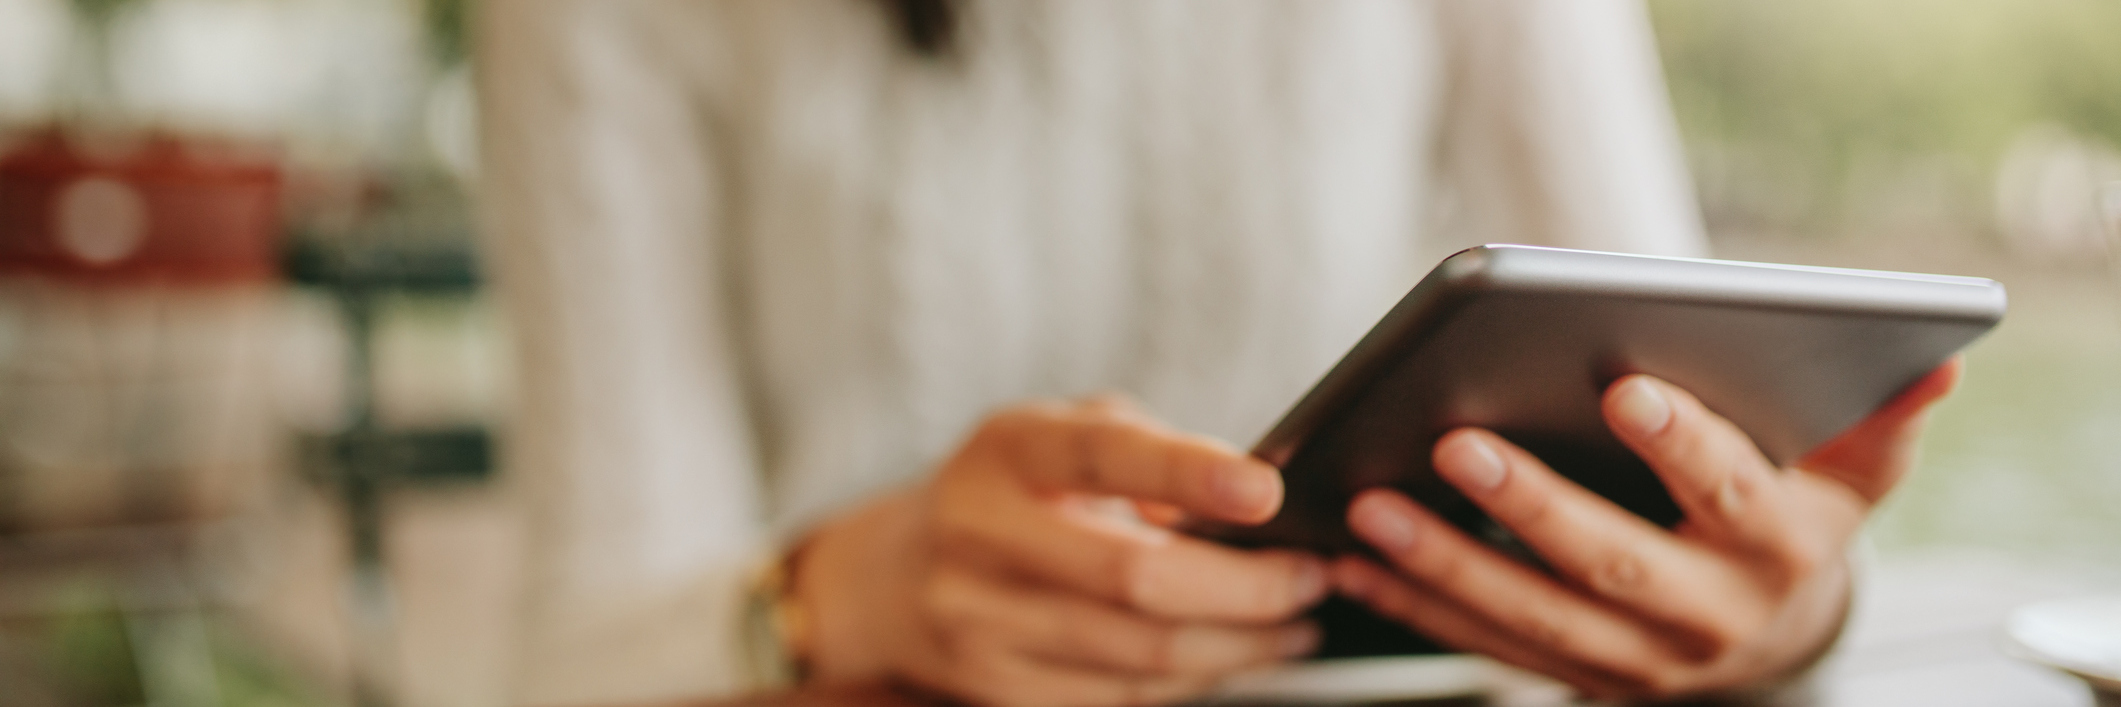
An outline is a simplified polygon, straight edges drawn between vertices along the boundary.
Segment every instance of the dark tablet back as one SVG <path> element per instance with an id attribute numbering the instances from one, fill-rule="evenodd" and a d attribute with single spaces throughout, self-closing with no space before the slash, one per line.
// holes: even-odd
<path id="1" fill-rule="evenodd" d="M 1680 514 L 1652 472 L 1613 437 L 1600 418 L 1600 398 L 1606 385 L 1627 373 L 1647 373 L 1674 382 L 1746 431 L 1773 462 L 1786 465 L 1861 419 L 1996 324 L 2006 310 L 2003 287 L 1987 279 L 1627 255 L 1494 244 L 1462 251 L 1441 263 L 1320 381 L 1255 448 L 1254 454 L 1282 468 L 1288 495 L 1282 512 L 1264 526 L 1204 528 L 1204 534 L 1238 544 L 1296 546 L 1337 553 L 1362 551 L 1343 521 L 1353 495 L 1373 486 L 1396 486 L 1478 537 L 1537 562 L 1430 469 L 1430 448 L 1443 433 L 1461 426 L 1484 426 L 1521 445 L 1579 483 L 1662 525 L 1676 523 Z"/>

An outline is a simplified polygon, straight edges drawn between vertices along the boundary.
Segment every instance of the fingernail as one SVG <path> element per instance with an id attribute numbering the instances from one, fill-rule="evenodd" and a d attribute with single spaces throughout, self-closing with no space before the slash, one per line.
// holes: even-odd
<path id="1" fill-rule="evenodd" d="M 1270 473 L 1265 473 L 1241 462 L 1224 465 L 1212 477 L 1212 492 L 1217 500 L 1233 513 L 1253 514 L 1278 504 L 1281 491 L 1279 481 Z"/>
<path id="2" fill-rule="evenodd" d="M 1634 434 L 1644 436 L 1654 435 L 1664 430 L 1671 420 L 1672 408 L 1666 396 L 1650 381 L 1640 378 L 1634 378 L 1623 384 L 1616 398 L 1614 412 L 1618 422 Z"/>
<path id="3" fill-rule="evenodd" d="M 1358 498 L 1350 512 L 1351 527 L 1361 536 L 1379 549 L 1391 554 L 1403 553 L 1415 543 L 1417 531 L 1413 519 L 1408 516 L 1407 511 L 1382 495 L 1373 493 Z"/>
<path id="4" fill-rule="evenodd" d="M 1308 605 L 1316 601 L 1324 595 L 1328 588 L 1328 578 L 1323 562 L 1315 558 L 1305 557 L 1299 560 L 1293 587 L 1293 596 L 1297 599 L 1296 603 L 1300 605 Z"/>
<path id="5" fill-rule="evenodd" d="M 1308 655 L 1317 649 L 1322 639 L 1322 633 L 1316 625 L 1304 624 L 1285 631 L 1280 638 L 1280 655 L 1285 658 L 1295 658 Z"/>
<path id="6" fill-rule="evenodd" d="M 1485 491 L 1494 489 L 1505 479 L 1506 467 L 1499 453 L 1485 440 L 1476 434 L 1456 434 L 1446 440 L 1438 455 L 1438 471 L 1466 491 Z"/>

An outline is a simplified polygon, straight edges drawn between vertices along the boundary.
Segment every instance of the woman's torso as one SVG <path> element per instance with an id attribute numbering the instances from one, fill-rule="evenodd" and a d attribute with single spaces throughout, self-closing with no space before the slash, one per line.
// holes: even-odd
<path id="1" fill-rule="evenodd" d="M 1428 5 L 1398 2 L 1210 3 L 1055 2 L 963 4 L 953 45 L 938 57 L 916 53 L 897 35 L 882 3 L 812 0 L 751 5 L 731 14 L 726 73 L 702 77 L 706 119 L 725 158 L 727 279 L 774 518 L 792 525 L 928 469 L 987 411 L 1013 400 L 1122 390 L 1177 426 L 1248 444 L 1421 273 L 1417 253 L 1442 78 Z"/>

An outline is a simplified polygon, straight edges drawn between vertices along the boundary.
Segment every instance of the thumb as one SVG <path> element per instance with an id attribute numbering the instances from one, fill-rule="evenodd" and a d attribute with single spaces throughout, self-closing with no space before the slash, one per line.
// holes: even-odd
<path id="1" fill-rule="evenodd" d="M 1912 467 L 1915 460 L 1917 440 L 1931 406 L 1954 390 L 1963 374 L 1963 357 L 1955 356 L 1915 382 L 1864 420 L 1814 451 L 1796 464 L 1799 469 L 1837 480 L 1849 487 L 1870 503 L 1876 503 L 1899 482 Z"/>

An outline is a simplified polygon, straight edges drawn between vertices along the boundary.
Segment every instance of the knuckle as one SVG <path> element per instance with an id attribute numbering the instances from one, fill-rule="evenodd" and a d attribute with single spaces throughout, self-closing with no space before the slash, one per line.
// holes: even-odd
<path id="1" fill-rule="evenodd" d="M 1160 669 L 1165 656 L 1164 638 L 1153 630 L 1133 630 L 1129 627 L 1111 625 L 1107 622 L 1085 621 L 1083 617 L 1071 617 L 1056 627 L 1062 645 L 1074 655 L 1126 669 L 1138 671 L 1151 671 Z"/>
<path id="2" fill-rule="evenodd" d="M 1615 697 L 1654 701 L 1683 695 L 1688 688 L 1691 668 L 1651 659 L 1626 661 L 1602 665 L 1593 669 L 1606 683 L 1602 691 L 1610 697 Z"/>
<path id="3" fill-rule="evenodd" d="M 1116 587 L 1115 598 L 1123 604 L 1136 609 L 1146 609 L 1153 605 L 1162 589 L 1160 580 L 1156 572 L 1156 557 L 1148 546 L 1128 542 L 1118 546 L 1110 555 L 1107 576 L 1111 577 Z"/>
<path id="4" fill-rule="evenodd" d="M 1113 424 L 1105 420 L 1091 420 L 1086 422 L 1069 426 L 1067 447 L 1070 460 L 1070 476 L 1079 488 L 1103 488 L 1104 475 L 1110 464 L 1104 451 L 1110 446 L 1106 441 L 1113 438 Z"/>
<path id="5" fill-rule="evenodd" d="M 1781 571 L 1782 585 L 1778 588 L 1785 592 L 1792 591 L 1824 570 L 1830 561 L 1827 550 L 1813 544 L 1800 542 L 1791 542 L 1783 545 L 1777 553 Z"/>
<path id="6" fill-rule="evenodd" d="M 1511 622 L 1519 633 L 1536 645 L 1564 647 L 1568 636 L 1559 617 L 1554 615 L 1551 611 L 1539 608 L 1529 607 L 1515 616 Z"/>
<path id="7" fill-rule="evenodd" d="M 1746 644 L 1751 637 L 1764 627 L 1765 620 L 1733 612 L 1720 612 L 1717 617 L 1697 629 L 1695 648 L 1688 657 L 1695 664 L 1706 665 L 1720 662 Z"/>
<path id="8" fill-rule="evenodd" d="M 1615 598 L 1624 597 L 1637 593 L 1647 582 L 1648 569 L 1639 554 L 1629 549 L 1621 548 L 1612 552 L 1597 562 L 1589 577 L 1592 588 L 1600 594 Z"/>
<path id="9" fill-rule="evenodd" d="M 1734 466 L 1730 472 L 1725 474 L 1722 481 L 1706 492 L 1710 496 L 1697 506 L 1709 509 L 1726 519 L 1734 519 L 1743 516 L 1759 491 L 1760 480 L 1752 474 L 1746 473 L 1739 467 Z"/>
<path id="10" fill-rule="evenodd" d="M 1666 435 L 1662 443 L 1660 453 L 1668 459 L 1677 462 L 1688 462 L 1724 468 L 1740 459 L 1740 452 L 1750 446 L 1749 438 L 1734 425 L 1717 418 L 1705 418 L 1699 414 L 1686 414 L 1675 420 L 1671 434 Z"/>

